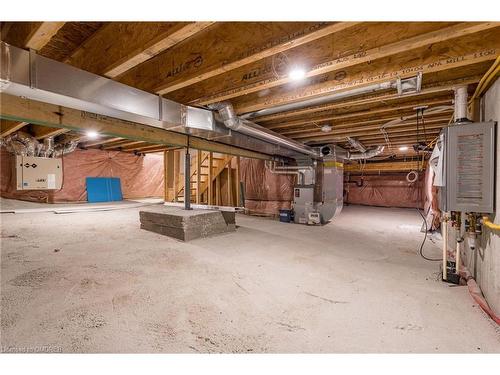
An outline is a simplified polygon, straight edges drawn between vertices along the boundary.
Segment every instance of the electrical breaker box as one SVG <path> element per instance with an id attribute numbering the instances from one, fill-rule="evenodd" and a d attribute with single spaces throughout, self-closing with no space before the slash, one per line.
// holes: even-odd
<path id="1" fill-rule="evenodd" d="M 486 213 L 494 212 L 495 151 L 495 122 L 486 122 L 482 123 L 472 123 L 451 125 L 443 129 L 444 139 L 444 186 L 441 192 L 441 207 L 443 211 L 452 211 Z"/>
<path id="2" fill-rule="evenodd" d="M 16 156 L 16 170 L 17 190 L 45 190 L 60 189 L 62 185 L 62 162 L 60 158 L 48 158 L 38 157 Z"/>

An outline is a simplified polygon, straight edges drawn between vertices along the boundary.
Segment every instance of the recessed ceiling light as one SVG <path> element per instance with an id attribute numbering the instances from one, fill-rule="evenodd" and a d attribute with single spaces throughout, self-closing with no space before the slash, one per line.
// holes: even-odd
<path id="1" fill-rule="evenodd" d="M 321 127 L 321 131 L 324 132 L 330 132 L 332 129 L 333 128 L 329 125 L 324 125 Z"/>
<path id="2" fill-rule="evenodd" d="M 399 146 L 399 151 L 407 151 L 408 150 L 408 146 L 401 146 L 400 148 Z"/>
<path id="3" fill-rule="evenodd" d="M 95 139 L 99 137 L 99 133 L 96 131 L 90 130 L 86 132 L 86 136 L 91 139 Z"/>
<path id="4" fill-rule="evenodd" d="M 293 68 L 289 73 L 289 78 L 293 80 L 294 81 L 299 81 L 305 78 L 306 74 L 305 70 L 301 68 Z"/>

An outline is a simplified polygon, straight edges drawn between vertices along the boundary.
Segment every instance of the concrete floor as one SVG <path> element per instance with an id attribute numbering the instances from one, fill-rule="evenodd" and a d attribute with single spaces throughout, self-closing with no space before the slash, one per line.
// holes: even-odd
<path id="1" fill-rule="evenodd" d="M 1 343 L 3 351 L 124 352 L 223 352 L 227 353 L 292 352 L 500 352 L 500 331 L 474 303 L 465 287 L 450 286 L 439 281 L 439 263 L 427 262 L 418 256 L 417 249 L 421 239 L 419 215 L 413 210 L 360 207 L 346 207 L 338 219 L 322 228 L 281 223 L 263 218 L 237 216 L 237 232 L 185 243 L 139 229 L 138 208 L 115 211 L 82 213 L 60 215 L 45 213 L 2 215 L 1 272 Z M 426 254 L 439 257 L 439 245 L 427 242 Z"/>

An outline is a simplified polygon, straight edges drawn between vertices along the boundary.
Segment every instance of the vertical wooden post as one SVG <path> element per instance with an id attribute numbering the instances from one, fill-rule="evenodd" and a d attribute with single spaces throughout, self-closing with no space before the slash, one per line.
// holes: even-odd
<path id="1" fill-rule="evenodd" d="M 197 175 L 196 182 L 196 204 L 200 204 L 201 202 L 201 185 L 200 187 L 201 181 L 201 166 L 203 155 L 203 151 L 199 150 L 197 150 L 197 156 L 196 175 Z"/>
<path id="2" fill-rule="evenodd" d="M 219 206 L 221 205 L 221 200 L 220 202 L 221 194 L 221 188 L 220 179 L 220 175 L 219 173 L 216 177 L 216 205 Z"/>
<path id="3" fill-rule="evenodd" d="M 210 152 L 208 158 L 208 205 L 213 205 L 213 156 L 213 152 Z"/>
<path id="4" fill-rule="evenodd" d="M 179 152 L 178 150 L 174 150 L 174 174 L 173 179 L 174 197 L 174 201 L 176 202 L 178 201 L 178 197 L 180 168 L 180 157 Z"/>
<path id="5" fill-rule="evenodd" d="M 240 172 L 240 156 L 237 156 L 236 159 L 236 202 L 235 206 L 238 207 L 241 205 L 241 201 L 240 203 L 241 198 L 240 183 L 241 179 Z"/>
<path id="6" fill-rule="evenodd" d="M 232 158 L 231 160 L 227 166 L 228 170 L 227 177 L 227 189 L 228 206 L 233 206 L 233 202 L 232 187 L 233 183 L 232 172 Z"/>

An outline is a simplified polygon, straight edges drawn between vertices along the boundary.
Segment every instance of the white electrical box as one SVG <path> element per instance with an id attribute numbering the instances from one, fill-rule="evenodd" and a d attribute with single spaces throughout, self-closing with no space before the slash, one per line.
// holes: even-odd
<path id="1" fill-rule="evenodd" d="M 62 167 L 62 160 L 59 158 L 47 158 L 39 157 L 19 156 L 16 156 L 16 170 L 17 190 L 56 190 L 61 189 L 62 183 L 62 176 L 63 172 Z"/>

